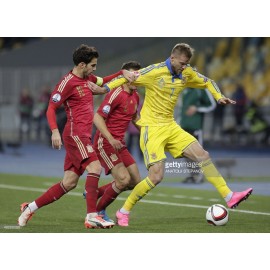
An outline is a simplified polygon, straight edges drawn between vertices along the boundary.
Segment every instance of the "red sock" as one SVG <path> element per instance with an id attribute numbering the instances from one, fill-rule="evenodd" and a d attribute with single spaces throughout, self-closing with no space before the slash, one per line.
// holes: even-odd
<path id="1" fill-rule="evenodd" d="M 85 187 L 86 195 L 87 213 L 92 213 L 97 212 L 96 206 L 98 197 L 98 183 L 100 175 L 93 173 L 88 173 L 86 179 Z"/>
<path id="2" fill-rule="evenodd" d="M 48 189 L 45 193 L 35 200 L 37 206 L 40 208 L 53 202 L 57 200 L 63 196 L 67 192 L 64 187 L 61 181 Z"/>
<path id="3" fill-rule="evenodd" d="M 110 186 L 111 186 L 112 183 L 115 182 L 114 180 L 113 182 L 109 183 L 98 188 L 98 193 L 99 191 L 98 196 L 98 198 L 102 197 L 106 189 Z"/>
<path id="4" fill-rule="evenodd" d="M 117 187 L 116 188 L 115 182 L 112 182 L 107 188 L 104 193 L 102 197 L 100 199 L 97 206 L 97 210 L 98 212 L 102 210 L 106 209 L 106 207 L 112 203 L 121 192 Z"/>

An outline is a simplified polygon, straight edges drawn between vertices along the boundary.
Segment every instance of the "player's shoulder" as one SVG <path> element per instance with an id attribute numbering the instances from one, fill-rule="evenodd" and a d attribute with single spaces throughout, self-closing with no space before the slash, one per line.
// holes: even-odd
<path id="1" fill-rule="evenodd" d="M 146 67 L 141 69 L 140 72 L 140 74 L 144 75 L 145 74 L 150 72 L 154 72 L 159 70 L 164 67 L 166 67 L 166 63 L 165 62 L 162 62 L 158 63 L 152 64 Z"/>
<path id="2" fill-rule="evenodd" d="M 76 76 L 75 76 L 70 72 L 66 74 L 60 79 L 60 80 L 57 85 L 55 90 L 61 92 L 68 86 L 72 85 L 74 84 L 74 80 Z"/>
<path id="3" fill-rule="evenodd" d="M 107 99 L 109 103 L 111 103 L 116 100 L 120 99 L 122 97 L 123 93 L 124 90 L 122 86 L 120 86 L 116 88 L 111 90 L 106 96 L 106 100 Z"/>
<path id="4" fill-rule="evenodd" d="M 183 73 L 186 74 L 192 74 L 197 73 L 197 69 L 196 68 L 191 66 L 191 65 L 188 64 L 186 68 L 184 69 Z"/>

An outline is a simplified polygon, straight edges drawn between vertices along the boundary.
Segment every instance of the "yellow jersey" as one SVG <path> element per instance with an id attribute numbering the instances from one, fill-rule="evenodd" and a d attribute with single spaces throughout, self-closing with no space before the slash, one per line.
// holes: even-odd
<path id="1" fill-rule="evenodd" d="M 154 64 L 140 70 L 139 71 L 139 77 L 132 83 L 137 86 L 141 86 L 145 88 L 145 99 L 140 114 L 140 120 L 136 123 L 141 126 L 161 126 L 171 124 L 174 120 L 174 109 L 176 105 L 179 94 L 186 88 L 208 89 L 217 101 L 223 97 L 218 87 L 214 81 L 197 72 L 195 69 L 188 65 L 180 75 L 173 74 L 170 59 L 169 57 L 165 62 Z M 127 82 L 127 81 L 124 77 L 120 78 L 118 78 L 106 84 L 105 87 L 109 90 L 113 89 Z"/>

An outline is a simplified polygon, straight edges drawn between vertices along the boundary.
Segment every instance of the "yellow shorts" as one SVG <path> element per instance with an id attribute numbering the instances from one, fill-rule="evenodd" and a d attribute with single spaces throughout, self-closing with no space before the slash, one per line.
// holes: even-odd
<path id="1" fill-rule="evenodd" d="M 175 121 L 170 124 L 165 126 L 145 126 L 141 127 L 140 138 L 140 147 L 142 152 L 144 156 L 144 161 L 147 168 L 148 168 L 153 164 L 167 159 L 165 152 L 169 152 L 175 158 L 181 158 L 184 151 L 191 143 L 197 141 L 196 138 L 191 135 L 180 127 Z"/>

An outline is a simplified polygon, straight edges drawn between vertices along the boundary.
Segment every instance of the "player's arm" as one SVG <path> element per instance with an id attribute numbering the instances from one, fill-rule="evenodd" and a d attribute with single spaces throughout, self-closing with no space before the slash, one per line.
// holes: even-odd
<path id="1" fill-rule="evenodd" d="M 129 70 L 121 70 L 119 72 L 109 76 L 103 78 L 97 77 L 98 78 L 97 82 L 99 83 L 95 83 L 89 82 L 88 86 L 92 91 L 94 95 L 103 94 L 104 94 L 110 91 L 110 89 L 112 89 L 116 88 L 128 82 L 133 82 L 138 77 L 138 73 L 127 71 Z M 107 83 L 112 81 L 113 82 L 112 87 L 109 89 L 107 86 Z M 99 87 L 102 86 L 104 87 Z"/>
<path id="2" fill-rule="evenodd" d="M 207 89 L 206 89 L 202 96 L 200 104 L 201 105 L 197 107 L 197 112 L 203 113 L 207 113 L 213 111 L 216 107 L 216 103 L 213 97 L 209 92 Z"/>
<path id="3" fill-rule="evenodd" d="M 186 74 L 188 79 L 187 86 L 188 87 L 202 89 L 208 89 L 212 95 L 218 103 L 223 105 L 230 104 L 235 104 L 236 102 L 230 99 L 225 97 L 221 92 L 219 88 L 215 82 L 194 70 L 190 67 L 188 67 L 183 71 L 184 77 Z"/>
<path id="4" fill-rule="evenodd" d="M 114 138 L 107 128 L 105 120 L 99 113 L 95 113 L 94 118 L 94 123 L 98 130 L 100 131 L 104 138 L 106 138 L 113 147 L 113 148 L 117 150 L 121 149 L 123 145 L 122 144 L 119 140 L 114 139 Z"/>
<path id="5" fill-rule="evenodd" d="M 59 150 L 61 149 L 62 143 L 61 136 L 58 127 L 56 117 L 56 112 L 57 110 L 69 96 L 71 92 L 72 88 L 71 84 L 67 83 L 63 89 L 61 81 L 55 88 L 52 93 L 50 99 L 46 114 L 47 120 L 52 133 L 51 139 L 52 143 L 52 147 Z M 57 90 L 61 88 L 61 92 Z"/>
<path id="6" fill-rule="evenodd" d="M 152 65 L 147 67 L 131 73 L 133 73 L 134 77 L 131 78 L 134 79 L 132 83 L 133 84 L 137 86 L 146 86 L 153 83 L 153 80 L 155 76 L 155 69 L 156 65 Z M 109 92 L 113 89 L 117 88 L 122 85 L 128 82 L 127 81 L 127 80 L 123 78 L 118 78 L 114 80 L 113 80 L 103 86 L 105 87 L 107 92 Z"/>
<path id="7" fill-rule="evenodd" d="M 46 114 L 48 123 L 52 133 L 51 138 L 52 143 L 52 147 L 56 149 L 61 149 L 62 143 L 61 136 L 58 127 L 56 119 L 56 113 L 57 107 L 50 103 L 49 104 Z"/>

